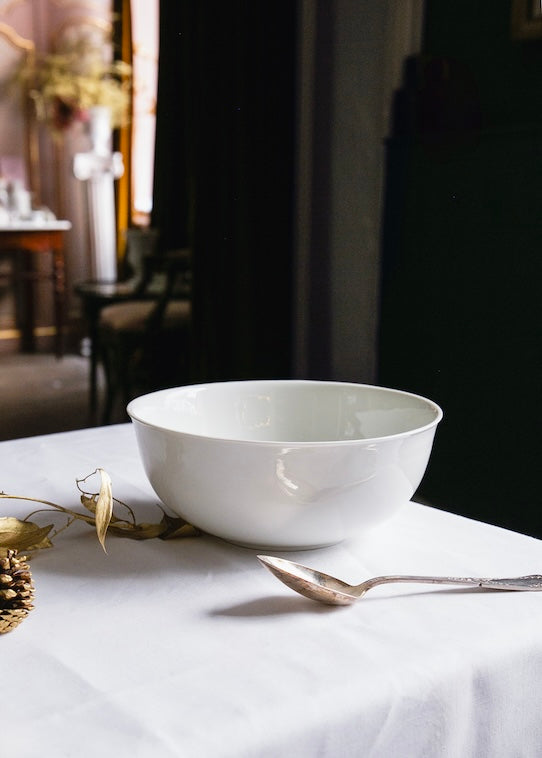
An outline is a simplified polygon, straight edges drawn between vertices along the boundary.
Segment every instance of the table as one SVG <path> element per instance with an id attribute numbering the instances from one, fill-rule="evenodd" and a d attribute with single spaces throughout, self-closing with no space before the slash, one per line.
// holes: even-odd
<path id="1" fill-rule="evenodd" d="M 36 589 L 35 609 L 18 628 L 0 638 L 4 692 L 0 714 L 2 755 L 34 758 L 45 744 L 49 755 L 89 758 L 102 754 L 128 758 L 315 758 L 362 757 L 378 758 L 536 758 L 542 747 L 542 593 L 503 593 L 419 585 L 390 585 L 377 588 L 355 606 L 332 609 L 293 594 L 257 563 L 256 552 L 205 536 L 176 541 L 132 541 L 109 537 L 105 555 L 89 526 L 75 524 L 56 538 L 54 548 L 37 554 L 31 562 Z M 283 555 L 352 580 L 385 573 L 506 576 L 541 572 L 542 543 L 538 540 L 410 502 L 394 520 L 363 537 L 329 548 Z M 102 465 L 112 477 L 114 495 L 132 506 L 140 519 L 156 520 L 156 499 L 142 471 L 130 423 L 0 443 L 0 490 L 42 498 L 76 508 L 75 480 Z M 3 514 L 24 516 L 32 509 L 29 503 L 0 501 Z"/>
<path id="2" fill-rule="evenodd" d="M 34 331 L 34 301 L 31 283 L 43 278 L 51 281 L 53 296 L 56 333 L 55 338 L 55 350 L 57 357 L 61 357 L 63 352 L 64 305 L 65 291 L 65 274 L 63 236 L 71 227 L 71 222 L 63 220 L 36 223 L 31 221 L 17 221 L 10 224 L 0 226 L 0 250 L 23 254 L 24 258 L 23 265 L 20 269 L 20 277 L 25 285 L 24 292 L 24 322 L 22 326 L 22 349 L 31 352 L 35 350 Z M 51 254 L 52 263 L 51 271 L 44 273 L 35 271 L 32 263 L 31 254 Z"/>

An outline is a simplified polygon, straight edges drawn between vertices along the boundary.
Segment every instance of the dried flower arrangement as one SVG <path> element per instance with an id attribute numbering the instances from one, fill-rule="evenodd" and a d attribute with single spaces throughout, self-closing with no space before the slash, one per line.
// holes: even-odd
<path id="1" fill-rule="evenodd" d="M 58 134 L 68 129 L 75 122 L 88 120 L 89 109 L 97 105 L 109 107 L 111 114 L 111 125 L 113 129 L 128 124 L 131 95 L 131 66 L 120 60 L 107 61 L 101 48 L 97 48 L 87 40 L 83 39 L 63 52 L 49 54 L 26 65 L 18 75 L 25 81 L 30 96 L 34 101 L 38 118 L 48 124 L 53 132 Z"/>
<path id="2" fill-rule="evenodd" d="M 45 507 L 34 510 L 23 520 L 13 517 L 0 517 L 0 634 L 11 631 L 26 617 L 32 608 L 33 593 L 34 587 L 26 555 L 18 555 L 19 551 L 28 553 L 53 546 L 52 539 L 76 521 L 81 521 L 95 528 L 98 540 L 105 552 L 105 540 L 107 534 L 138 540 L 157 538 L 164 540 L 195 536 L 200 532 L 181 518 L 170 516 L 163 511 L 161 520 L 156 523 L 138 522 L 131 507 L 113 497 L 111 479 L 105 470 L 99 468 L 85 477 L 76 481 L 81 503 L 86 511 L 80 512 L 45 500 L 0 492 L 0 498 L 38 503 Z M 29 519 L 35 515 L 44 512 L 63 513 L 67 518 L 66 523 L 53 531 L 54 524 L 40 526 Z M 81 486 L 93 475 L 100 475 L 99 492 L 86 492 Z M 116 509 L 121 508 L 126 512 L 123 517 Z"/>

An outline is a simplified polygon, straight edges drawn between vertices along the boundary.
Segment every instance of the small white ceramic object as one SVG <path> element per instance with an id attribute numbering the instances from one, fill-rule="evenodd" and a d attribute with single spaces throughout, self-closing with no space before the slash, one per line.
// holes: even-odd
<path id="1" fill-rule="evenodd" d="M 306 549 L 336 544 L 390 518 L 415 492 L 427 467 L 437 425 L 443 413 L 433 401 L 406 392 L 374 386 L 337 382 L 293 380 L 259 380 L 191 385 L 155 392 L 135 399 L 126 408 L 134 424 L 141 458 L 149 481 L 165 505 L 205 532 L 244 546 L 287 550 Z"/>

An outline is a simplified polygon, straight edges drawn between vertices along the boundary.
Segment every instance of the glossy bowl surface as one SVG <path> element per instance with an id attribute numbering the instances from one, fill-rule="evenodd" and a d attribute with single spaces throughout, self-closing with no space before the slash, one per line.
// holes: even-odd
<path id="1" fill-rule="evenodd" d="M 415 493 L 428 464 L 436 428 L 443 415 L 436 403 L 411 393 L 374 386 L 339 382 L 292 380 L 256 380 L 191 385 L 154 392 L 132 400 L 127 409 L 134 425 L 140 454 L 149 482 L 165 505 L 202 530 L 235 543 L 251 547 L 289 550 L 313 548 L 337 543 L 389 518 Z"/>

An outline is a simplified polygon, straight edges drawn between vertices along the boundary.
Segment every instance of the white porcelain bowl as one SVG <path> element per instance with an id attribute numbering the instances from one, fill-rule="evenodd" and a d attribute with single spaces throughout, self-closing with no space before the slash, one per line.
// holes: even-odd
<path id="1" fill-rule="evenodd" d="M 126 408 L 134 424 L 141 457 L 150 483 L 165 505 L 201 530 L 235 543 L 252 547 L 290 550 L 319 547 L 343 541 L 391 517 L 414 494 L 425 471 L 442 411 L 433 401 L 406 392 L 353 383 L 289 380 L 261 380 L 190 385 L 156 392 L 134 399 Z"/>

